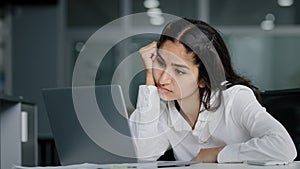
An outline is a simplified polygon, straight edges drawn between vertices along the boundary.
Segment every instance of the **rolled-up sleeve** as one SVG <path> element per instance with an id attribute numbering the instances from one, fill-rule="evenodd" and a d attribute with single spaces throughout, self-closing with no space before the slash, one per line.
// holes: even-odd
<path id="1" fill-rule="evenodd" d="M 154 161 L 158 159 L 167 149 L 169 147 L 169 143 L 167 138 L 162 130 L 160 122 L 161 111 L 160 100 L 157 90 L 156 86 L 152 86 L 140 85 L 138 95 L 137 105 L 135 110 L 130 117 L 129 122 L 132 135 L 134 141 L 137 154 L 139 161 Z"/>
<path id="2" fill-rule="evenodd" d="M 219 154 L 217 159 L 219 163 L 228 162 L 241 162 L 249 160 L 270 160 L 285 161 L 290 162 L 294 160 L 297 155 L 297 152 L 294 144 L 290 136 L 284 127 L 266 111 L 264 107 L 262 107 L 256 99 L 252 91 L 245 88 L 240 90 L 234 97 L 233 104 L 231 111 L 231 116 L 233 120 L 248 132 L 251 138 L 245 142 L 227 145 Z"/>

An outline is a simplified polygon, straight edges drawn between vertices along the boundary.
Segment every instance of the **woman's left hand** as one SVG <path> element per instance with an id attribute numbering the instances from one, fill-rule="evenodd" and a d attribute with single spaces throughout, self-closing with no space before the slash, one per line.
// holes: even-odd
<path id="1" fill-rule="evenodd" d="M 220 146 L 222 147 L 211 148 L 201 149 L 197 156 L 192 159 L 192 161 L 197 161 L 209 163 L 216 163 L 217 161 L 217 157 L 219 153 L 224 147 L 225 146 Z"/>

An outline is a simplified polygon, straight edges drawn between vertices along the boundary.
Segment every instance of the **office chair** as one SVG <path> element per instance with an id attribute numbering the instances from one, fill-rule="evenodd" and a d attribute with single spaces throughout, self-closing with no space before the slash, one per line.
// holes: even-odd
<path id="1" fill-rule="evenodd" d="M 293 140 L 297 150 L 298 153 L 300 149 L 300 93 L 300 88 L 296 88 L 298 89 L 275 90 L 262 92 L 261 95 L 261 103 L 273 117 L 279 121 L 286 129 L 290 135 L 292 139 Z M 295 160 L 300 160 L 300 155 L 298 155 Z"/>

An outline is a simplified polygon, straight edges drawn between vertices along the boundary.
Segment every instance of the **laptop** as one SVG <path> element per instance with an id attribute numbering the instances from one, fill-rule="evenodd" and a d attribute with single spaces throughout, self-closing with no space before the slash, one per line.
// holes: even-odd
<path id="1" fill-rule="evenodd" d="M 85 163 L 106 164 L 117 164 L 124 163 L 137 164 L 137 160 L 128 122 L 128 116 L 120 85 L 103 85 L 101 86 L 91 86 L 77 87 L 45 89 L 42 92 L 52 131 L 59 158 L 62 165 L 68 165 Z M 192 161 L 160 161 L 147 164 L 154 164 L 158 167 L 165 167 L 186 166 L 199 163 Z"/>
<path id="2" fill-rule="evenodd" d="M 66 165 L 82 163 L 95 163 L 99 164 L 108 163 L 133 163 L 138 161 L 135 157 L 135 152 L 129 129 L 127 113 L 120 86 L 118 85 L 103 85 L 105 86 L 63 88 L 47 89 L 43 89 L 43 96 L 53 135 L 59 158 L 62 165 Z M 78 96 L 77 99 L 72 97 Z M 88 123 L 84 124 L 86 120 Z M 83 115 L 77 115 L 81 113 Z"/>

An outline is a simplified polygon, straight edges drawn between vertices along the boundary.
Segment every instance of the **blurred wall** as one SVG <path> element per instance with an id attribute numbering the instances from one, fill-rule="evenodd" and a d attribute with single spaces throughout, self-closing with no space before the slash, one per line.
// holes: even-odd
<path id="1" fill-rule="evenodd" d="M 59 37 L 58 12 L 59 8 L 55 5 L 48 6 L 25 6 L 17 7 L 12 20 L 12 72 L 12 94 L 16 96 L 24 96 L 24 98 L 38 103 L 38 130 L 39 136 L 47 136 L 51 133 L 47 116 L 43 103 L 41 92 L 42 88 L 56 87 L 59 82 L 58 73 L 59 69 L 58 67 Z"/>

